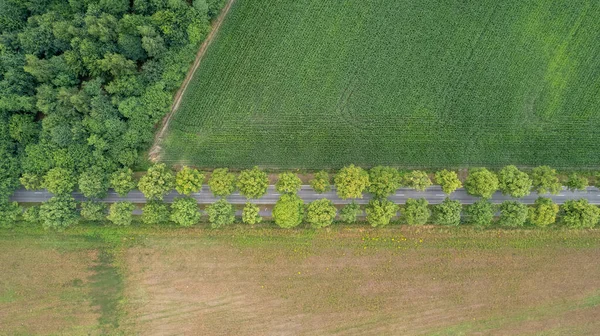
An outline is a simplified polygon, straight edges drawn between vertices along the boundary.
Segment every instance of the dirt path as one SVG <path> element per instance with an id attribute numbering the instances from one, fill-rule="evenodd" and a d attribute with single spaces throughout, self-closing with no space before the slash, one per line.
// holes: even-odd
<path id="1" fill-rule="evenodd" d="M 194 74 L 198 68 L 209 46 L 219 30 L 221 25 L 233 4 L 236 0 L 229 0 L 216 20 L 212 24 L 211 30 L 199 49 L 194 62 L 191 68 L 188 72 L 180 88 L 174 96 L 174 100 L 169 113 L 163 118 L 160 130 L 156 133 L 153 145 L 149 152 L 149 159 L 153 162 L 157 162 L 160 158 L 161 144 L 172 117 L 179 108 L 182 98 Z"/>

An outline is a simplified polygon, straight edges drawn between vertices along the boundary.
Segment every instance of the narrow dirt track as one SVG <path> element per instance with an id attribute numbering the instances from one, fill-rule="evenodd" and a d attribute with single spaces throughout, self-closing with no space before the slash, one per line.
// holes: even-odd
<path id="1" fill-rule="evenodd" d="M 160 158 L 161 144 L 165 133 L 173 116 L 179 107 L 183 96 L 189 84 L 200 64 L 209 46 L 219 30 L 221 25 L 233 4 L 236 0 L 229 0 L 217 18 L 212 24 L 211 30 L 199 49 L 193 64 L 186 76 L 180 88 L 175 94 L 173 103 L 170 112 L 163 118 L 160 129 L 155 136 L 154 142 L 149 152 L 149 159 L 155 163 Z"/>

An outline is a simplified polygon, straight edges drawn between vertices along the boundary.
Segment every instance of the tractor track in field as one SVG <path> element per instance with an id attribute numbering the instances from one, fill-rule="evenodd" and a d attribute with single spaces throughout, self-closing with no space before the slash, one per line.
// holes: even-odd
<path id="1" fill-rule="evenodd" d="M 207 50 L 220 28 L 222 23 L 227 15 L 233 4 L 237 0 L 229 0 L 215 21 L 213 21 L 211 30 L 206 38 L 201 45 L 199 50 L 196 55 L 194 62 L 187 74 L 179 89 L 176 93 L 169 113 L 163 118 L 160 129 L 155 136 L 153 144 L 148 154 L 150 161 L 155 162 L 160 160 L 161 145 L 166 131 L 174 114 L 175 114 L 178 109 L 189 84 L 200 64 Z"/>

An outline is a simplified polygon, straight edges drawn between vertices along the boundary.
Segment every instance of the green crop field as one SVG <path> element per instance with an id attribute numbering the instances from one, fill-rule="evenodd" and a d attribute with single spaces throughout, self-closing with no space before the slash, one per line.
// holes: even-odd
<path id="1" fill-rule="evenodd" d="M 596 167 L 600 165 L 600 13 L 600 2 L 596 0 L 483 0 L 475 1 L 453 0 L 356 0 L 334 1 L 310 0 L 237 0 L 200 65 L 169 128 L 162 155 L 164 162 L 193 164 L 203 167 L 245 167 L 257 164 L 266 167 L 333 168 L 352 163 L 368 166 L 387 164 L 405 167 L 501 166 L 509 163 L 525 166 L 548 164 L 560 168 Z"/>

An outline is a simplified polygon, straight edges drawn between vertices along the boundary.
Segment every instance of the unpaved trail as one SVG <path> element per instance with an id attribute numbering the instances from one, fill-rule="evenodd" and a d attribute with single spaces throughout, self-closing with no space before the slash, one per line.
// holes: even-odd
<path id="1" fill-rule="evenodd" d="M 200 64 L 208 48 L 219 30 L 221 25 L 233 4 L 236 0 L 229 0 L 217 18 L 212 24 L 211 30 L 199 49 L 194 62 L 187 74 L 180 88 L 174 96 L 174 100 L 169 113 L 163 118 L 160 129 L 155 136 L 154 142 L 149 152 L 149 159 L 153 162 L 157 162 L 160 158 L 161 144 L 172 117 L 179 108 L 182 98 L 189 84 Z"/>

